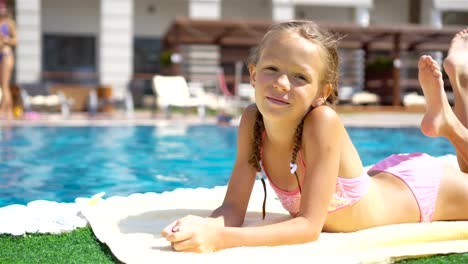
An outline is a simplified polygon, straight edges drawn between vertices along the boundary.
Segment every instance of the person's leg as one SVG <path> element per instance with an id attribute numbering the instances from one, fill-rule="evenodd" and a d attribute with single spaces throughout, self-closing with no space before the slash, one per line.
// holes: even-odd
<path id="1" fill-rule="evenodd" d="M 5 118 L 6 116 L 6 109 L 5 94 L 5 89 L 2 84 L 3 74 L 3 59 L 1 53 L 0 54 L 0 87 L 2 94 L 0 102 L 0 118 Z M 7 90 L 6 94 L 8 94 L 8 92 Z"/>
<path id="2" fill-rule="evenodd" d="M 418 76 L 426 101 L 426 112 L 421 123 L 421 131 L 426 135 L 430 137 L 437 137 L 441 136 L 447 138 L 455 148 L 458 158 L 460 168 L 462 171 L 467 172 L 466 167 L 468 159 L 468 130 L 457 117 L 452 110 L 448 102 L 444 89 L 441 70 L 436 61 L 427 55 L 421 57 L 418 63 L 419 71 Z M 462 98 L 463 101 L 468 99 Z"/>
<path id="3" fill-rule="evenodd" d="M 439 65 L 429 56 L 422 56 L 418 64 L 419 70 L 419 80 L 423 90 L 426 99 L 427 105 L 426 113 L 421 124 L 421 131 L 426 135 L 432 137 L 442 136 L 447 138 L 455 147 L 461 171 L 452 166 L 445 166 L 441 172 L 441 178 L 436 199 L 433 221 L 448 220 L 468 220 L 468 176 L 466 169 L 468 158 L 468 130 L 466 127 L 466 119 L 462 120 L 452 110 L 449 104 L 443 87 L 442 74 Z M 461 103 L 466 105 L 466 89 L 457 91 L 457 93 L 459 108 Z M 429 174 L 436 173 L 433 169 L 434 172 L 429 172 L 424 175 L 427 178 L 435 178 L 430 176 L 437 176 Z M 452 42 L 451 50 L 452 56 L 457 53 L 454 51 Z M 465 93 L 464 97 L 459 93 Z"/>
<path id="4" fill-rule="evenodd" d="M 444 170 L 444 172 L 439 185 L 438 192 L 435 205 L 435 209 L 432 221 L 457 220 L 468 220 L 468 174 L 462 172 L 454 166 L 447 165 Z"/>
<path id="5" fill-rule="evenodd" d="M 457 34 L 452 40 L 448 55 L 443 64 L 445 70 L 449 78 L 455 97 L 454 112 L 464 127 L 468 129 L 468 29 L 465 29 Z M 462 155 L 457 153 L 458 162 L 461 169 L 466 172 L 468 171 L 468 159 Z"/>
<path id="6" fill-rule="evenodd" d="M 9 52 L 4 52 L 2 61 L 1 74 L 2 78 L 1 79 L 2 92 L 3 92 L 5 96 L 5 100 L 3 100 L 4 104 L 4 109 L 5 116 L 9 119 L 13 118 L 13 101 L 12 97 L 10 84 L 12 71 L 13 69 L 14 63 L 14 59 L 13 55 L 10 50 Z"/>

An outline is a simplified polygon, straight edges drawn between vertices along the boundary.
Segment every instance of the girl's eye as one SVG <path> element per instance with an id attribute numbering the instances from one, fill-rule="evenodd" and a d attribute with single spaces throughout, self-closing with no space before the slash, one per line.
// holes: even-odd
<path id="1" fill-rule="evenodd" d="M 265 67 L 266 72 L 267 71 L 274 72 L 278 71 L 276 70 L 278 69 L 272 66 L 268 66 L 270 67 Z"/>
<path id="2" fill-rule="evenodd" d="M 297 74 L 295 77 L 304 81 L 308 81 L 307 77 L 305 77 L 305 76 L 301 74 Z"/>

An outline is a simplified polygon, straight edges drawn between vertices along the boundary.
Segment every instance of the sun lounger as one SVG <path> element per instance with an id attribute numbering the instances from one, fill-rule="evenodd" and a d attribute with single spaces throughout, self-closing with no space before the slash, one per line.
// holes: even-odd
<path id="1" fill-rule="evenodd" d="M 54 94 L 49 93 L 47 85 L 38 83 L 32 83 L 30 84 L 21 84 L 17 87 L 19 87 L 21 99 L 23 103 L 23 107 L 25 112 L 29 112 L 35 109 L 44 109 L 48 110 L 58 108 L 60 108 L 61 113 L 63 117 L 68 117 L 70 113 L 70 107 L 74 103 L 73 99 L 67 98 L 62 92 L 58 91 Z"/>
<path id="2" fill-rule="evenodd" d="M 157 75 L 153 77 L 153 87 L 156 97 L 158 107 L 162 109 L 166 116 L 166 117 L 170 117 L 170 106 L 176 106 L 186 108 L 193 107 L 197 107 L 199 116 L 204 118 L 206 110 L 206 105 L 203 98 L 196 94 L 192 96 L 185 78 L 182 76 L 167 76 Z"/>
<path id="3" fill-rule="evenodd" d="M 414 93 L 409 93 L 404 96 L 403 99 L 403 105 L 406 106 L 424 106 L 426 105 L 426 101 L 424 96 L 422 95 L 420 95 L 416 92 L 412 92 Z"/>
<path id="4" fill-rule="evenodd" d="M 238 87 L 238 93 L 239 97 L 245 100 L 250 103 L 253 103 L 255 100 L 255 91 L 251 84 L 249 83 L 240 83 Z"/>
<path id="5" fill-rule="evenodd" d="M 380 102 L 380 98 L 377 94 L 365 91 L 360 91 L 362 92 L 358 92 L 352 95 L 351 99 L 351 103 L 355 105 L 378 105 Z"/>
<path id="6" fill-rule="evenodd" d="M 220 104 L 224 110 L 228 112 L 232 112 L 236 114 L 239 112 L 239 109 L 243 109 L 252 103 L 250 99 L 246 99 L 238 93 L 241 91 L 237 91 L 237 94 L 232 93 L 228 88 L 223 68 L 219 67 L 217 75 L 217 85 L 222 94 L 220 98 Z M 246 92 L 245 84 L 239 84 L 238 90 L 242 87 L 243 90 L 242 93 Z M 251 84 L 246 84 L 249 85 Z M 248 89 L 247 92 L 248 94 Z"/>

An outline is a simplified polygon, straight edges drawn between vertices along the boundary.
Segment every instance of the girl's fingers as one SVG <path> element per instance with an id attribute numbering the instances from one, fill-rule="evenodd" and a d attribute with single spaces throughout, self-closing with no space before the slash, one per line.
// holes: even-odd
<path id="1" fill-rule="evenodd" d="M 179 223 L 176 223 L 171 229 L 172 232 L 174 233 L 179 231 L 180 230 L 180 226 Z"/>
<path id="2" fill-rule="evenodd" d="M 178 230 L 180 231 L 174 232 L 172 232 L 165 237 L 169 242 L 175 243 L 179 242 L 192 238 L 193 234 L 192 232 L 182 231 Z"/>
<path id="3" fill-rule="evenodd" d="M 162 236 L 166 238 L 168 236 L 173 233 L 178 231 L 179 224 L 178 223 L 179 220 L 176 220 L 174 221 L 163 229 L 161 233 Z"/>
<path id="4" fill-rule="evenodd" d="M 199 246 L 199 244 L 195 242 L 195 239 L 191 238 L 185 240 L 173 243 L 172 244 L 173 249 L 180 252 L 201 252 Z"/>

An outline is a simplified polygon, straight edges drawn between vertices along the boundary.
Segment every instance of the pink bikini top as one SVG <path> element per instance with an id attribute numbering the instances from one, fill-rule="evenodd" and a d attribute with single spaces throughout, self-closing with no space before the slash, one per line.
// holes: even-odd
<path id="1" fill-rule="evenodd" d="M 328 213 L 331 213 L 354 204 L 362 199 L 367 194 L 370 182 L 370 177 L 368 176 L 366 171 L 360 176 L 352 179 L 338 177 L 337 179 L 335 191 L 328 207 Z M 291 215 L 296 216 L 299 210 L 300 204 L 301 194 L 298 187 L 292 191 L 286 191 L 281 189 L 275 185 L 264 168 L 262 161 L 261 163 L 262 170 L 268 179 L 272 188 L 276 193 L 283 206 Z M 305 167 L 305 163 L 302 156 L 301 151 L 297 152 L 304 169 Z M 294 177 L 294 175 L 288 175 L 288 177 Z M 263 148 L 261 154 L 263 158 Z"/>

